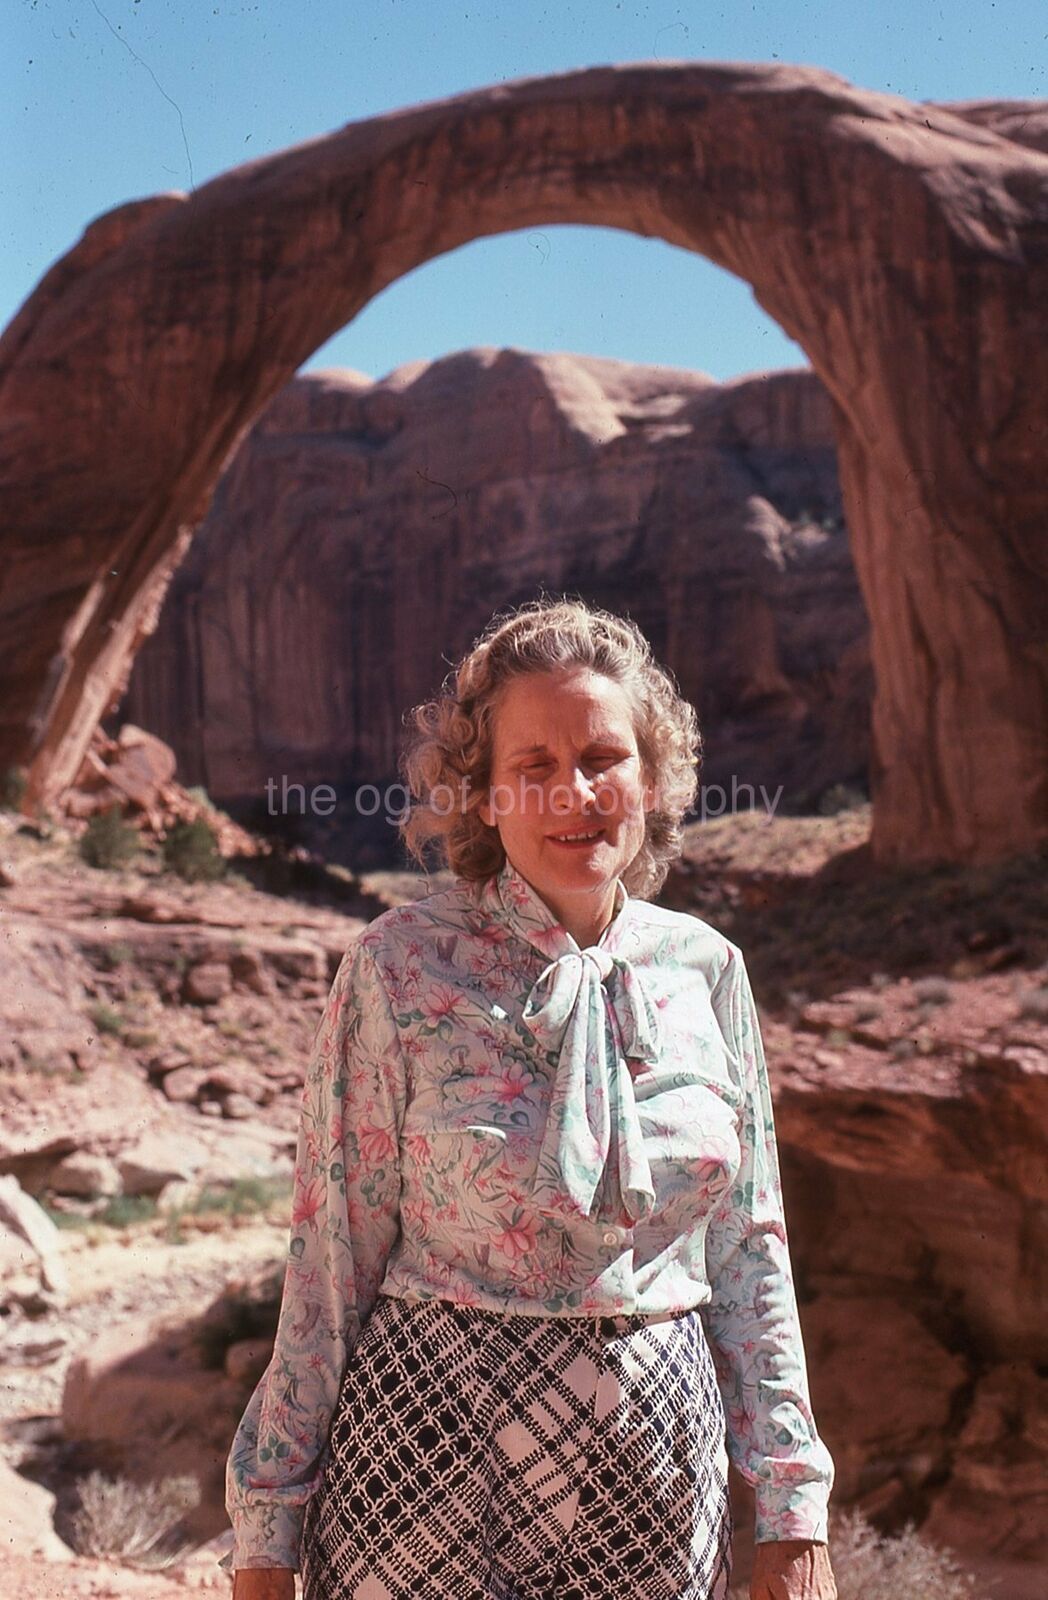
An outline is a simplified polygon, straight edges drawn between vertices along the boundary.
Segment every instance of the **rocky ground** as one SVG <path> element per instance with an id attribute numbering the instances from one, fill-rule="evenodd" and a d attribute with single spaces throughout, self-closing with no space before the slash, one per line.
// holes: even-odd
<path id="1" fill-rule="evenodd" d="M 78 1476 L 105 1459 L 94 1399 L 101 1393 L 114 1418 L 138 1416 L 157 1383 L 121 1390 L 111 1377 L 137 1342 L 156 1354 L 224 1292 L 281 1259 L 299 1094 L 313 1030 L 343 949 L 370 914 L 425 887 L 413 873 L 313 875 L 268 891 L 242 872 L 223 882 L 188 884 L 164 872 L 155 850 L 116 872 L 91 869 L 78 859 L 72 831 L 0 812 L 0 1187 L 0 1422 L 4 1470 L 3 1592 L 11 1597 L 140 1595 L 149 1600 L 229 1585 L 215 1564 L 222 1536 L 163 1575 L 71 1555 L 67 1539 Z M 934 1186 L 938 1162 L 971 1167 L 980 1193 L 1001 1192 L 1014 1210 L 1043 1184 L 1043 1150 L 1030 1097 L 1048 1080 L 1048 917 L 1043 860 L 964 872 L 874 873 L 867 858 L 868 808 L 858 807 L 812 819 L 740 817 L 694 829 L 662 899 L 712 920 L 743 947 L 760 1001 L 784 1144 L 819 1159 L 825 1173 L 914 1173 Z M 1022 1402 L 1016 1413 L 997 1357 L 969 1350 L 972 1335 L 935 1324 L 925 1372 L 905 1371 L 916 1393 L 942 1386 L 941 1414 L 837 1452 L 841 1488 L 896 1523 L 906 1506 L 922 1507 L 930 1529 L 964 1538 L 999 1600 L 1033 1600 L 1035 1525 L 1044 1508 L 1043 1481 L 1032 1464 L 1046 1447 L 1044 1380 L 1029 1355 L 1033 1340 L 1017 1291 L 1015 1308 L 997 1306 L 1000 1324 L 1014 1328 L 1013 1380 Z M 804 1315 L 827 1398 L 815 1407 L 842 1440 L 860 1430 L 833 1413 L 833 1348 L 870 1318 L 869 1299 L 854 1298 L 854 1322 L 830 1326 L 841 1305 L 839 1273 Z M 206 1392 L 233 1415 L 258 1362 L 252 1339 L 232 1337 Z M 792 1175 L 799 1240 L 809 1223 L 803 1158 Z M 46 1229 L 19 1233 L 26 1198 L 42 1207 Z M 222 1517 L 212 1504 L 196 1535 L 216 1535 Z M 1007 1240 L 1007 1269 L 1020 1289 L 1027 1279 Z M 895 1455 L 911 1462 L 899 1477 L 882 1460 Z M 972 1507 L 978 1501 L 1000 1509 L 997 1523 Z M 840 1379 L 854 1407 L 854 1375 Z"/>

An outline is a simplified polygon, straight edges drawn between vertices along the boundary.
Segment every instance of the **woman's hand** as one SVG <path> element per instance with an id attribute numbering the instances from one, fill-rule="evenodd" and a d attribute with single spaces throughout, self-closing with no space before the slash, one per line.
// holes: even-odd
<path id="1" fill-rule="evenodd" d="M 750 1590 L 750 1600 L 837 1600 L 838 1591 L 832 1572 L 827 1545 L 807 1540 L 787 1540 L 757 1544 Z"/>
<path id="2" fill-rule="evenodd" d="M 236 1569 L 231 1600 L 295 1600 L 295 1572 L 286 1568 L 266 1568 L 248 1569 Z"/>

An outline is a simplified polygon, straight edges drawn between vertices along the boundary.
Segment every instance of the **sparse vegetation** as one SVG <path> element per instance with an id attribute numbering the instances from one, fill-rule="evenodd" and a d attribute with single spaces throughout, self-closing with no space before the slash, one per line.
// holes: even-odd
<path id="1" fill-rule="evenodd" d="M 219 851 L 214 831 L 202 817 L 190 822 L 180 821 L 175 824 L 163 842 L 162 852 L 165 869 L 190 882 L 215 881 L 223 877 L 226 871 L 226 863 Z"/>
<path id="2" fill-rule="evenodd" d="M 130 862 L 140 851 L 139 831 L 122 817 L 119 807 L 112 806 L 91 818 L 79 842 L 79 856 L 89 865 L 101 870 L 116 870 Z"/>
<path id="3" fill-rule="evenodd" d="M 949 1553 L 924 1540 L 911 1522 L 896 1536 L 879 1534 L 859 1510 L 830 1511 L 829 1546 L 839 1600 L 984 1600 L 974 1577 L 963 1570 Z M 729 1600 L 746 1600 L 746 1592 L 740 1587 L 734 1587 Z"/>
<path id="4" fill-rule="evenodd" d="M 81 1076 L 80 1069 L 72 1062 L 67 1054 L 55 1055 L 39 1054 L 22 1046 L 22 1071 L 44 1077 L 59 1079 L 68 1082 L 77 1081 Z"/>
<path id="5" fill-rule="evenodd" d="M 195 1218 L 227 1218 L 237 1220 L 269 1213 L 275 1207 L 288 1208 L 291 1194 L 291 1177 L 263 1178 L 237 1178 L 227 1184 L 206 1186 L 191 1195 L 182 1203 L 166 1209 L 166 1237 L 170 1243 L 184 1243 L 188 1224 Z"/>
<path id="6" fill-rule="evenodd" d="M 1028 989 L 1020 998 L 1018 1008 L 1020 1018 L 1043 1022 L 1048 1020 L 1048 987 L 1041 987 Z"/>
<path id="7" fill-rule="evenodd" d="M 836 783 L 826 790 L 820 797 L 817 804 L 817 810 L 820 815 L 829 816 L 864 806 L 868 803 L 868 797 L 854 785 L 843 783 Z"/>
<path id="8" fill-rule="evenodd" d="M 953 997 L 954 987 L 948 980 L 939 976 L 932 975 L 915 980 L 913 984 L 913 993 L 919 1004 L 936 1005 L 948 1004 Z"/>
<path id="9" fill-rule="evenodd" d="M 265 1214 L 276 1208 L 286 1209 L 291 1193 L 291 1177 L 239 1178 L 227 1184 L 207 1185 L 177 1204 L 162 1208 L 157 1197 L 121 1195 L 107 1200 L 99 1209 L 88 1212 L 70 1211 L 58 1208 L 46 1197 L 41 1200 L 42 1207 L 60 1229 L 89 1229 L 95 1227 L 122 1229 L 145 1223 L 162 1223 L 164 1233 L 170 1243 L 184 1243 L 186 1225 L 193 1217 L 238 1219 Z"/>
<path id="10" fill-rule="evenodd" d="M 0 809 L 19 812 L 28 783 L 28 776 L 25 767 L 12 765 L 6 768 L 0 778 Z"/>
<path id="11" fill-rule="evenodd" d="M 160 1036 L 154 1030 L 131 1027 L 122 1034 L 123 1043 L 130 1049 L 143 1049 L 151 1047 L 157 1044 Z"/>
<path id="12" fill-rule="evenodd" d="M 973 972 L 1004 969 L 1024 961 L 1037 966 L 1048 950 L 1048 853 L 1047 849 L 997 863 L 913 868 L 848 868 L 848 863 L 778 887 L 772 905 L 699 904 L 699 915 L 713 914 L 718 926 L 744 948 L 761 998 L 776 1004 L 787 990 L 803 985 L 814 999 L 875 973 L 890 982 L 903 972 L 915 979 L 933 978 L 932 992 L 944 993 L 944 983 L 955 987 Z M 1033 1001 L 1033 1017 L 1042 1003 Z"/>
<path id="13" fill-rule="evenodd" d="M 100 1033 L 115 1036 L 121 1036 L 125 1025 L 123 1017 L 117 1010 L 104 1002 L 98 1002 L 88 1007 L 88 1015 Z"/>
<path id="14" fill-rule="evenodd" d="M 200 1502 L 200 1489 L 196 1479 L 190 1476 L 170 1477 L 150 1483 L 137 1483 L 124 1479 L 110 1479 L 95 1470 L 77 1483 L 80 1505 L 73 1517 L 71 1528 L 75 1550 L 82 1555 L 103 1558 L 117 1558 L 133 1564 L 154 1569 L 170 1565 L 187 1547 L 181 1531 L 185 1514 Z"/>
<path id="15" fill-rule="evenodd" d="M 118 1195 L 109 1199 L 104 1207 L 93 1215 L 91 1220 L 112 1228 L 123 1228 L 135 1223 L 153 1219 L 158 1215 L 158 1204 L 155 1197 L 143 1195 Z"/>
<path id="16" fill-rule="evenodd" d="M 135 953 L 133 945 L 127 941 L 115 941 L 100 948 L 95 954 L 95 965 L 104 970 L 113 971 L 122 965 L 132 961 Z"/>
<path id="17" fill-rule="evenodd" d="M 235 1216 L 246 1215 L 267 1211 L 277 1203 L 289 1199 L 291 1192 L 291 1177 L 260 1178 L 252 1177 L 235 1179 L 229 1185 L 204 1187 L 193 1206 L 192 1210 L 228 1213 Z"/>

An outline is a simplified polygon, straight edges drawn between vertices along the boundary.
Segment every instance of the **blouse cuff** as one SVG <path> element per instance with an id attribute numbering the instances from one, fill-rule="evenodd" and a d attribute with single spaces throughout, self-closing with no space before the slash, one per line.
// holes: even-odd
<path id="1" fill-rule="evenodd" d="M 241 1508 L 233 1519 L 234 1531 L 234 1547 L 216 1563 L 227 1572 L 252 1568 L 280 1568 L 298 1571 L 300 1567 L 300 1547 L 305 1507 L 281 1506 L 270 1503 L 257 1509 Z"/>
<path id="2" fill-rule="evenodd" d="M 755 1543 L 777 1542 L 794 1539 L 828 1543 L 828 1506 L 830 1486 L 824 1483 L 812 1482 L 802 1486 L 777 1486 L 765 1483 L 758 1484 L 755 1491 L 756 1506 Z"/>

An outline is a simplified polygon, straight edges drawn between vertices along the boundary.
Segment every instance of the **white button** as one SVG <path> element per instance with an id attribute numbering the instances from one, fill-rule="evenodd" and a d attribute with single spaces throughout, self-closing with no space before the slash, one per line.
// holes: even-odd
<path id="1" fill-rule="evenodd" d="M 609 1230 L 604 1233 L 603 1237 L 604 1243 L 610 1246 L 619 1242 L 619 1236 L 617 1232 L 613 1230 Z"/>

